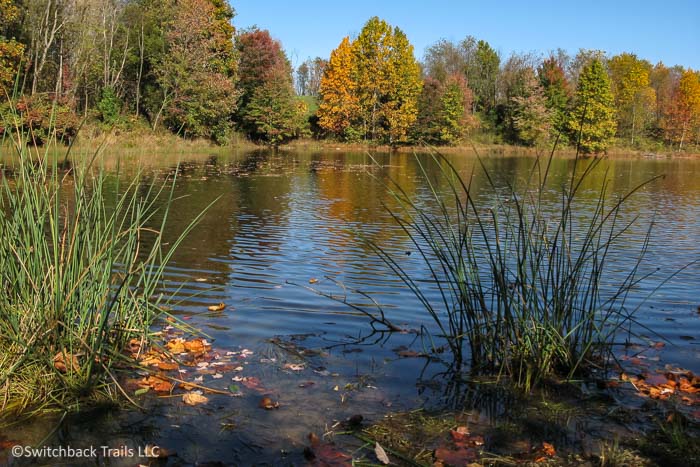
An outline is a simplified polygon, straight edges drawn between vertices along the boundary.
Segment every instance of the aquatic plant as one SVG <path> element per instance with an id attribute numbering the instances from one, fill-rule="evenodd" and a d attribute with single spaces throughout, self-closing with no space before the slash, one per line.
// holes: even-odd
<path id="1" fill-rule="evenodd" d="M 430 201 L 412 199 L 397 182 L 389 183 L 399 207 L 390 210 L 392 216 L 414 245 L 423 266 L 422 271 L 414 272 L 380 245 L 370 242 L 371 247 L 412 292 L 432 319 L 451 354 L 454 365 L 459 368 L 469 359 L 472 373 L 510 377 L 518 385 L 527 389 L 552 376 L 571 377 L 585 370 L 603 367 L 608 360 L 614 340 L 620 330 L 632 321 L 636 308 L 626 306 L 629 295 L 645 276 L 640 270 L 651 232 L 651 221 L 629 270 L 621 274 L 612 256 L 638 218 L 630 220 L 623 215 L 623 208 L 628 199 L 652 179 L 633 188 L 624 195 L 611 199 L 607 169 L 593 206 L 583 209 L 582 190 L 590 186 L 589 180 L 603 160 L 575 158 L 569 178 L 562 187 L 549 180 L 553 151 L 548 157 L 537 158 L 522 185 L 506 184 L 505 188 L 497 184 L 482 158 L 478 157 L 472 173 L 465 178 L 442 154 L 433 151 L 426 161 L 417 155 L 416 159 L 429 189 Z M 493 200 L 485 203 L 470 186 L 477 171 L 483 175 Z M 437 180 L 428 176 L 427 163 L 439 167 Z M 417 276 L 427 270 L 429 280 Z M 559 198 L 552 207 L 552 192 Z M 611 275 L 612 267 L 616 268 L 614 281 Z"/>
<path id="2" fill-rule="evenodd" d="M 45 408 L 76 409 L 86 400 L 113 399 L 120 393 L 115 372 L 127 360 L 122 353 L 131 339 L 148 339 L 150 326 L 162 312 L 160 307 L 167 298 L 157 294 L 165 266 L 176 249 L 203 214 L 196 218 L 175 241 L 166 246 L 161 239 L 173 201 L 174 181 L 145 183 L 137 177 L 125 186 L 120 185 L 118 173 L 112 180 L 95 163 L 96 156 L 79 158 L 66 171 L 48 143 L 46 149 L 29 148 L 21 143 L 29 138 L 17 126 L 11 136 L 16 150 L 0 181 L 0 381 L 3 393 L 1 411 L 14 413 Z"/>

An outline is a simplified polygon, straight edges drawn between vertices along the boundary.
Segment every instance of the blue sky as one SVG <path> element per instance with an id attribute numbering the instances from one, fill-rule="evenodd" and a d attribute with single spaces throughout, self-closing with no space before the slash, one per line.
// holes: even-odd
<path id="1" fill-rule="evenodd" d="M 649 61 L 700 69 L 700 0 L 581 0 L 577 1 L 513 0 L 462 0 L 402 1 L 390 0 L 301 0 L 295 1 L 229 0 L 236 11 L 235 28 L 246 28 L 254 25 L 269 30 L 273 37 L 281 41 L 294 67 L 309 57 L 327 57 L 345 35 L 356 36 L 369 18 L 376 15 L 404 31 L 415 48 L 416 58 L 421 59 L 426 48 L 441 38 L 457 41 L 468 35 L 487 41 L 506 58 L 512 52 L 535 52 L 544 54 L 559 47 L 574 55 L 580 48 L 604 50 L 612 55 L 623 52 L 632 52 Z"/>

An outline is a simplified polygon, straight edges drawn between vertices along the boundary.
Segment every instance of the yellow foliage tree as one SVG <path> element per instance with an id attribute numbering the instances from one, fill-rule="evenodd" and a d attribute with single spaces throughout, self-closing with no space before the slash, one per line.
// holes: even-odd
<path id="1" fill-rule="evenodd" d="M 337 48 L 331 53 L 329 62 L 325 68 L 320 84 L 320 93 L 321 101 L 317 114 L 319 119 L 318 123 L 321 128 L 337 136 L 349 138 L 348 131 L 353 121 L 358 117 L 358 100 L 356 94 L 356 85 L 352 75 L 353 65 L 352 46 L 349 38 L 345 37 Z"/>
<path id="2" fill-rule="evenodd" d="M 332 54 L 321 83 L 321 102 L 318 113 L 319 125 L 325 130 L 348 139 L 361 139 L 397 144 L 406 140 L 408 129 L 417 117 L 418 108 L 417 103 L 421 90 L 420 68 L 413 55 L 413 49 L 405 35 L 399 28 L 392 29 L 386 22 L 374 17 L 368 21 L 355 41 L 345 38 Z"/>

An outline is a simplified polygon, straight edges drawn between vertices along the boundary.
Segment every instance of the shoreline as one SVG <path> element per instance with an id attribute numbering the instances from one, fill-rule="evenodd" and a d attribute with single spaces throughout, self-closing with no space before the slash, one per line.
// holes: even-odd
<path id="1" fill-rule="evenodd" d="M 92 153 L 98 150 L 105 151 L 117 150 L 159 153 L 176 153 L 204 151 L 223 152 L 232 150 L 239 151 L 256 151 L 275 150 L 270 146 L 257 144 L 237 134 L 225 145 L 217 145 L 206 139 L 186 139 L 170 133 L 160 133 L 115 131 L 103 133 L 99 135 L 79 136 L 70 148 L 71 153 Z M 327 151 L 395 153 L 419 153 L 434 150 L 442 154 L 463 154 L 486 153 L 505 156 L 517 154 L 531 156 L 548 156 L 552 148 L 519 146 L 505 143 L 494 143 L 464 142 L 458 145 L 450 146 L 409 145 L 392 147 L 386 144 L 354 143 L 304 138 L 281 145 L 276 150 L 287 151 Z M 700 152 L 694 148 L 690 151 L 665 150 L 655 151 L 613 146 L 603 154 L 590 154 L 582 157 L 600 157 L 620 159 L 630 158 L 659 159 L 700 159 Z M 575 157 L 576 149 L 568 146 L 555 149 L 555 156 L 564 157 Z M 69 147 L 54 143 L 51 150 L 68 151 Z M 48 150 L 46 147 L 31 148 L 31 152 Z M 3 146 L 12 147 L 6 141 Z"/>

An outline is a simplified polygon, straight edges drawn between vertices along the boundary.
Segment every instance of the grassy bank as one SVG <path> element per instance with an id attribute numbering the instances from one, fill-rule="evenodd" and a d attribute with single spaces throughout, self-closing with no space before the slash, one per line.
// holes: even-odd
<path id="1" fill-rule="evenodd" d="M 286 149 L 308 151 L 337 151 L 390 152 L 394 151 L 408 153 L 425 152 L 427 147 L 418 145 L 409 145 L 394 147 L 382 145 L 359 143 L 349 143 L 329 140 L 301 139 L 290 142 L 282 147 Z M 439 147 L 439 151 L 444 154 L 473 154 L 474 150 L 484 153 L 507 155 L 514 155 L 529 154 L 533 156 L 543 155 L 549 152 L 549 148 L 540 148 L 520 146 L 510 144 L 481 142 L 477 141 L 465 141 L 457 145 Z M 691 147 L 691 148 L 680 152 L 671 148 L 643 149 L 621 145 L 609 147 L 604 156 L 617 158 L 628 157 L 650 157 L 693 158 L 700 157 L 700 148 Z M 576 157 L 576 147 L 558 147 L 556 152 L 558 156 Z"/>
<path id="2" fill-rule="evenodd" d="M 0 288 L 0 386 L 2 390 L 2 412 L 8 414 L 51 408 L 70 410 L 101 400 L 113 400 L 121 396 L 115 373 L 131 363 L 121 354 L 131 339 L 147 341 L 151 324 L 161 314 L 160 307 L 166 299 L 155 294 L 165 265 L 194 223 L 171 245 L 162 245 L 162 231 L 167 228 L 168 214 L 173 201 L 170 183 L 143 185 L 137 176 L 126 186 L 120 185 L 118 175 L 111 181 L 104 171 L 93 165 L 94 157 L 85 157 L 66 171 L 59 167 L 59 159 L 48 149 L 31 151 L 22 145 L 13 156 L 12 170 L 2 174 L 0 185 L 0 268 L 3 272 Z"/>

